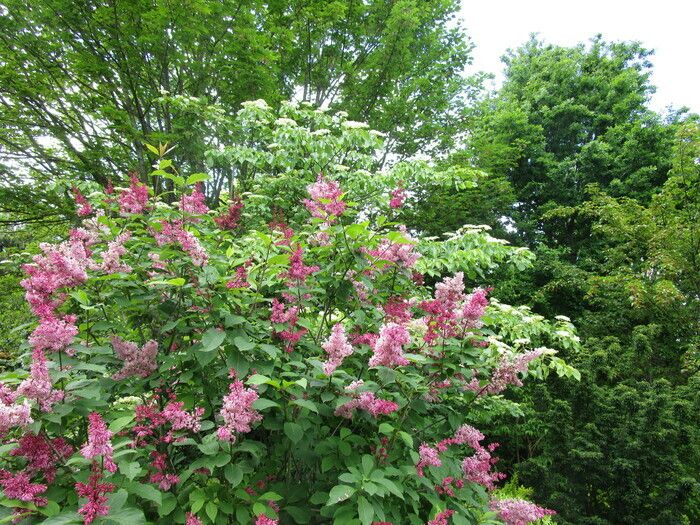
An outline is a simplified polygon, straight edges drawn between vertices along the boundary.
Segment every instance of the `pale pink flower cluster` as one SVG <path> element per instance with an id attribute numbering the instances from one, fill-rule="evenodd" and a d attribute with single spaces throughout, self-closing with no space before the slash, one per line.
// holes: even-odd
<path id="1" fill-rule="evenodd" d="M 325 374 L 330 376 L 334 372 L 337 367 L 341 365 L 344 359 L 353 353 L 353 346 L 348 342 L 344 328 L 340 323 L 333 325 L 330 337 L 321 346 L 328 355 L 328 360 L 324 363 L 323 368 Z"/>
<path id="2" fill-rule="evenodd" d="M 338 183 L 334 181 L 330 181 L 319 175 L 316 182 L 307 186 L 307 190 L 311 199 L 304 199 L 304 204 L 313 217 L 324 219 L 327 222 L 332 222 L 331 217 L 339 217 L 344 211 L 347 205 L 341 200 L 342 192 Z"/>
<path id="3" fill-rule="evenodd" d="M 159 247 L 167 243 L 180 244 L 181 248 L 190 256 L 194 265 L 200 267 L 205 266 L 208 262 L 208 255 L 196 236 L 184 228 L 182 222 L 178 221 L 168 222 L 170 221 L 161 221 L 162 229 L 160 232 L 155 232 L 154 236 Z"/>
<path id="4" fill-rule="evenodd" d="M 88 437 L 88 441 L 81 449 L 81 454 L 87 459 L 93 459 L 102 455 L 104 468 L 108 471 L 114 473 L 117 468 L 113 460 L 113 450 L 111 442 L 112 433 L 108 430 L 107 426 L 101 416 L 95 412 L 89 414 Z"/>
<path id="5" fill-rule="evenodd" d="M 202 523 L 200 519 L 194 514 L 190 512 L 189 511 L 186 515 L 186 521 L 185 525 L 202 525 Z"/>
<path id="6" fill-rule="evenodd" d="M 498 446 L 494 442 L 486 448 L 478 444 L 474 451 L 474 455 L 464 458 L 462 462 L 462 468 L 465 478 L 470 481 L 480 484 L 490 490 L 495 489 L 495 483 L 501 479 L 505 478 L 505 474 L 493 471 L 492 467 L 499 460 L 490 454 Z"/>
<path id="7" fill-rule="evenodd" d="M 130 179 L 130 187 L 122 192 L 119 199 L 120 212 L 125 215 L 128 214 L 140 214 L 144 212 L 147 206 L 149 194 L 147 186 L 141 183 L 136 175 L 132 175 Z"/>
<path id="8" fill-rule="evenodd" d="M 487 296 L 488 290 L 477 288 L 470 294 L 465 302 L 461 311 L 461 317 L 466 327 L 471 328 L 477 328 L 481 326 L 481 320 L 489 303 Z"/>
<path id="9" fill-rule="evenodd" d="M 403 346 L 409 344 L 410 340 L 410 336 L 405 326 L 395 323 L 389 323 L 382 326 L 380 330 L 379 337 L 373 345 L 373 355 L 369 361 L 369 366 L 382 366 L 391 367 L 408 365 L 409 361 L 403 356 Z"/>
<path id="10" fill-rule="evenodd" d="M 40 323 L 29 337 L 29 342 L 33 348 L 41 350 L 46 349 L 55 351 L 59 351 L 66 348 L 66 354 L 73 355 L 74 352 L 66 347 L 71 344 L 74 338 L 78 333 L 78 329 L 75 323 L 78 318 L 74 315 L 66 315 L 62 317 L 45 317 L 40 319 Z"/>
<path id="11" fill-rule="evenodd" d="M 485 386 L 481 386 L 475 372 L 471 381 L 462 388 L 469 390 L 476 392 L 480 395 L 490 394 L 494 395 L 503 391 L 510 385 L 519 386 L 523 385 L 520 374 L 528 370 L 529 363 L 543 355 L 544 349 L 535 349 L 518 355 L 513 357 L 506 355 L 501 356 L 498 366 L 492 372 L 490 380 Z"/>
<path id="12" fill-rule="evenodd" d="M 50 411 L 53 404 L 63 399 L 63 391 L 52 389 L 52 383 L 49 374 L 46 359 L 43 351 L 36 346 L 33 351 L 31 368 L 29 377 L 24 380 L 19 386 L 17 390 L 17 394 L 36 401 L 42 410 L 46 412 Z"/>
<path id="13" fill-rule="evenodd" d="M 31 407 L 28 400 L 24 400 L 21 404 L 15 404 L 15 395 L 8 396 L 6 392 L 0 401 L 0 437 L 4 436 L 8 431 L 16 427 L 25 427 L 33 423 L 31 416 Z"/>
<path id="14" fill-rule="evenodd" d="M 356 409 L 364 410 L 368 412 L 375 418 L 381 415 L 387 415 L 399 409 L 399 405 L 391 401 L 377 398 L 373 392 L 366 391 L 361 393 L 351 400 L 336 408 L 335 415 L 349 419 L 351 419 Z"/>
<path id="15" fill-rule="evenodd" d="M 405 226 L 400 226 L 399 229 L 408 242 L 393 242 L 386 238 L 382 239 L 378 247 L 374 249 L 370 249 L 363 247 L 361 251 L 369 255 L 376 260 L 388 261 L 404 268 L 411 268 L 420 257 L 419 253 L 415 252 L 415 241 L 408 232 Z M 388 269 L 392 265 L 385 265 L 384 270 Z"/>
<path id="16" fill-rule="evenodd" d="M 127 253 L 127 250 L 123 244 L 131 238 L 131 232 L 127 231 L 117 236 L 114 240 L 109 242 L 108 245 L 107 250 L 102 253 L 102 262 L 97 268 L 107 274 L 111 274 L 123 272 L 126 273 L 133 271 L 131 267 L 121 261 L 121 256 Z"/>
<path id="17" fill-rule="evenodd" d="M 225 423 L 218 429 L 217 434 L 220 440 L 233 442 L 236 438 L 235 433 L 246 433 L 252 430 L 251 424 L 262 420 L 262 416 L 252 407 L 253 403 L 259 398 L 258 393 L 254 390 L 250 388 L 245 388 L 241 380 L 235 380 L 229 386 L 229 394 L 223 397 L 223 405 L 221 409 L 220 414 Z"/>
<path id="18" fill-rule="evenodd" d="M 498 514 L 498 518 L 507 525 L 526 525 L 544 517 L 556 514 L 556 512 L 552 510 L 540 507 L 533 503 L 518 499 L 495 499 L 490 501 L 490 508 Z"/>
<path id="19" fill-rule="evenodd" d="M 422 443 L 419 448 L 419 460 L 416 466 L 417 473 L 420 477 L 424 477 L 424 469 L 429 466 L 438 467 L 442 465 L 441 461 L 439 457 L 439 453 L 437 449 L 430 446 L 426 443 Z"/>
<path id="20" fill-rule="evenodd" d="M 23 269 L 29 276 L 20 283 L 26 291 L 25 296 L 33 311 L 39 318 L 39 324 L 30 337 L 30 344 L 35 348 L 60 351 L 69 345 L 78 331 L 75 325 L 76 317 L 72 315 L 60 315 L 56 310 L 64 303 L 66 296 L 65 289 L 73 288 L 85 282 L 88 278 L 86 271 L 90 264 L 90 254 L 88 246 L 96 242 L 96 237 L 85 230 L 72 230 L 70 239 L 56 245 L 40 244 L 43 254 L 32 257 L 34 264 L 23 265 Z"/>
<path id="21" fill-rule="evenodd" d="M 452 277 L 446 277 L 440 282 L 435 285 L 435 299 L 443 303 L 448 303 L 455 304 L 466 299 L 466 295 L 464 293 L 464 284 L 463 280 L 464 276 L 463 272 L 458 272 Z"/>
<path id="22" fill-rule="evenodd" d="M 114 379 L 121 380 L 132 376 L 147 377 L 157 369 L 157 363 L 156 359 L 158 350 L 158 343 L 151 339 L 140 348 L 136 343 L 125 341 L 117 336 L 111 336 L 111 342 L 117 356 L 124 361 L 122 369 L 114 375 Z"/>
<path id="23" fill-rule="evenodd" d="M 205 202 L 205 196 L 201 189 L 201 183 L 198 183 L 195 187 L 190 195 L 182 194 L 180 202 L 180 209 L 184 212 L 193 215 L 203 215 L 208 213 L 209 209 Z M 190 219 L 198 222 L 200 219 Z"/>
<path id="24" fill-rule="evenodd" d="M 201 417 L 204 413 L 205 409 L 201 407 L 195 408 L 193 412 L 188 412 L 184 410 L 184 402 L 177 402 L 173 401 L 168 403 L 161 413 L 164 418 L 171 423 L 172 431 L 184 430 L 188 430 L 195 433 L 200 431 L 201 427 Z"/>

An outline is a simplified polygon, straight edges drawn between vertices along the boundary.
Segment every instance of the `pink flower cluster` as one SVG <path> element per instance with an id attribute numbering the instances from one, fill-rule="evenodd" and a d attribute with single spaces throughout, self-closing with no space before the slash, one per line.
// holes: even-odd
<path id="1" fill-rule="evenodd" d="M 409 361 L 403 356 L 403 346 L 409 344 L 410 340 L 410 336 L 405 326 L 392 322 L 382 326 L 380 330 L 379 337 L 373 345 L 373 355 L 369 361 L 369 366 L 382 366 L 391 367 L 408 365 Z"/>
<path id="2" fill-rule="evenodd" d="M 194 514 L 190 512 L 189 511 L 186 515 L 186 521 L 185 525 L 202 525 L 202 523 L 200 519 Z"/>
<path id="3" fill-rule="evenodd" d="M 205 196 L 202 190 L 202 184 L 198 182 L 190 195 L 182 194 L 180 202 L 180 209 L 185 213 L 192 215 L 203 215 L 208 213 L 209 209 L 205 202 Z M 190 221 L 194 222 L 198 222 L 201 220 L 196 218 L 191 218 Z"/>
<path id="4" fill-rule="evenodd" d="M 2 384 L 3 390 L 2 400 L 0 398 L 0 437 L 4 436 L 8 431 L 16 427 L 25 427 L 34 422 L 31 416 L 31 407 L 28 400 L 24 400 L 22 404 L 15 404 L 16 393 L 12 392 L 8 394 L 9 389 Z"/>
<path id="5" fill-rule="evenodd" d="M 290 286 L 300 286 L 304 284 L 308 276 L 320 270 L 319 266 L 308 266 L 303 263 L 303 250 L 301 246 L 299 246 L 290 253 L 290 265 L 288 270 L 280 275 L 282 277 L 288 279 Z"/>
<path id="6" fill-rule="evenodd" d="M 50 411 L 53 404 L 63 399 L 63 391 L 52 389 L 52 383 L 49 374 L 46 359 L 43 352 L 39 347 L 35 347 L 33 351 L 32 361 L 29 377 L 20 384 L 16 393 L 36 402 L 45 413 Z"/>
<path id="7" fill-rule="evenodd" d="M 133 271 L 131 267 L 121 261 L 121 256 L 127 253 L 127 250 L 123 244 L 131 238 L 131 232 L 127 231 L 117 236 L 114 240 L 109 242 L 107 249 L 102 255 L 102 262 L 99 266 L 100 270 L 107 274 L 111 274 L 123 272 L 126 273 Z"/>
<path id="8" fill-rule="evenodd" d="M 468 384 L 464 385 L 463 389 L 473 391 L 480 395 L 490 394 L 494 395 L 499 393 L 506 389 L 509 385 L 520 386 L 523 384 L 519 374 L 527 370 L 530 362 L 540 357 L 544 353 L 544 349 L 535 349 L 513 357 L 505 355 L 501 356 L 500 362 L 493 372 L 489 381 L 485 386 L 481 386 L 476 374 Z"/>
<path id="9" fill-rule="evenodd" d="M 247 281 L 248 277 L 247 269 L 253 264 L 253 260 L 248 260 L 242 265 L 236 268 L 236 274 L 234 278 L 226 283 L 226 287 L 230 289 L 239 289 L 246 288 L 250 287 L 250 283 Z"/>
<path id="10" fill-rule="evenodd" d="M 398 209 L 403 207 L 406 196 L 406 192 L 404 188 L 399 186 L 390 192 L 390 196 L 391 196 L 390 200 L 389 205 L 391 209 Z"/>
<path id="11" fill-rule="evenodd" d="M 76 317 L 72 315 L 60 315 L 56 310 L 64 303 L 66 296 L 65 290 L 72 288 L 84 283 L 88 277 L 86 271 L 90 264 L 90 254 L 88 246 L 96 241 L 95 236 L 84 230 L 74 230 L 68 240 L 56 245 L 41 244 L 43 255 L 36 255 L 33 259 L 34 264 L 23 265 L 23 270 L 29 276 L 20 283 L 26 290 L 25 296 L 32 309 L 33 313 L 39 317 L 39 324 L 30 337 L 30 344 L 35 348 L 60 351 L 71 343 L 78 330 L 75 325 Z"/>
<path id="12" fill-rule="evenodd" d="M 162 228 L 160 232 L 155 232 L 154 236 L 159 247 L 167 243 L 175 244 L 179 244 L 183 250 L 190 256 L 194 265 L 200 267 L 205 266 L 208 262 L 208 255 L 196 236 L 185 229 L 181 221 L 170 221 L 161 221 Z"/>
<path id="13" fill-rule="evenodd" d="M 24 472 L 30 475 L 38 474 L 42 474 L 47 482 L 51 483 L 55 478 L 57 461 L 66 459 L 73 453 L 73 448 L 62 438 L 55 438 L 50 440 L 42 435 L 38 435 L 27 433 L 20 438 L 18 442 L 18 447 L 9 452 L 11 456 L 24 458 L 27 462 Z"/>
<path id="14" fill-rule="evenodd" d="M 416 465 L 416 469 L 418 476 L 423 477 L 425 476 L 424 469 L 429 466 L 438 467 L 442 465 L 439 455 L 439 451 L 437 449 L 430 446 L 426 443 L 422 443 L 419 448 L 419 460 Z"/>
<path id="15" fill-rule="evenodd" d="M 244 205 L 240 197 L 236 197 L 226 212 L 214 218 L 214 220 L 221 230 L 234 230 L 240 226 L 240 221 Z"/>
<path id="16" fill-rule="evenodd" d="M 328 360 L 324 363 L 323 368 L 325 374 L 330 376 L 334 372 L 337 367 L 341 365 L 344 359 L 353 353 L 353 346 L 348 342 L 344 328 L 341 324 L 335 324 L 332 329 L 330 337 L 321 346 L 328 355 Z"/>
<path id="17" fill-rule="evenodd" d="M 324 219 L 328 224 L 334 221 L 333 217 L 339 217 L 344 211 L 347 205 L 341 200 L 342 192 L 338 183 L 334 181 L 327 180 L 321 175 L 319 175 L 316 182 L 307 186 L 307 190 L 311 199 L 304 199 L 304 204 L 313 217 Z"/>
<path id="18" fill-rule="evenodd" d="M 194 433 L 199 432 L 201 425 L 200 421 L 205 409 L 198 407 L 191 412 L 184 411 L 184 402 L 178 402 L 173 394 L 170 394 L 170 400 L 161 411 L 160 407 L 160 395 L 156 394 L 147 404 L 137 405 L 135 409 L 135 416 L 136 424 L 132 429 L 135 439 L 132 446 L 137 447 L 144 446 L 149 443 L 155 445 L 162 443 L 173 443 L 185 438 L 176 438 L 175 431 L 186 430 Z"/>
<path id="19" fill-rule="evenodd" d="M 488 303 L 485 290 L 478 289 L 468 297 L 464 293 L 463 272 L 458 272 L 452 277 L 447 277 L 437 284 L 434 299 L 421 302 L 420 306 L 427 314 L 425 321 L 428 329 L 423 339 L 430 344 L 435 344 L 439 338 L 458 337 L 464 335 L 467 329 L 475 328 L 479 325 L 479 321 Z"/>
<path id="20" fill-rule="evenodd" d="M 351 400 L 337 407 L 335 411 L 335 415 L 349 419 L 351 419 L 356 409 L 364 410 L 368 412 L 375 418 L 381 415 L 387 415 L 399 409 L 399 405 L 391 401 L 377 398 L 373 392 L 366 391 L 357 395 Z"/>
<path id="21" fill-rule="evenodd" d="M 456 493 L 455 494 L 455 489 L 461 489 L 464 485 L 464 480 L 460 479 L 456 479 L 451 476 L 447 476 L 442 480 L 440 485 L 435 485 L 435 490 L 437 494 L 446 495 L 450 497 L 454 497 Z"/>
<path id="22" fill-rule="evenodd" d="M 158 450 L 153 450 L 150 455 L 152 459 L 150 465 L 155 471 L 149 476 L 149 481 L 157 485 L 161 490 L 166 491 L 179 482 L 180 478 L 175 474 L 167 472 L 169 467 L 168 462 L 168 455 L 157 451 Z"/>
<path id="23" fill-rule="evenodd" d="M 447 525 L 449 518 L 453 515 L 455 511 L 449 509 L 436 514 L 433 520 L 430 520 L 426 525 Z"/>
<path id="24" fill-rule="evenodd" d="M 47 498 L 39 496 L 47 490 L 47 486 L 43 484 L 36 484 L 31 482 L 28 472 L 13 473 L 6 470 L 0 470 L 0 486 L 2 486 L 5 498 L 14 499 L 34 504 L 38 506 L 45 506 L 47 503 Z"/>
<path id="25" fill-rule="evenodd" d="M 150 340 L 144 344 L 140 349 L 136 343 L 125 341 L 117 336 L 111 336 L 111 342 L 117 356 L 124 361 L 122 369 L 113 376 L 115 379 L 119 380 L 134 376 L 146 378 L 157 369 L 157 363 L 156 359 L 158 350 L 158 343 L 154 340 Z"/>
<path id="26" fill-rule="evenodd" d="M 286 352 L 291 353 L 295 345 L 307 331 L 305 328 L 294 330 L 297 324 L 299 308 L 296 306 L 291 306 L 285 309 L 285 304 L 276 299 L 272 299 L 272 307 L 270 319 L 272 323 L 279 324 L 286 324 L 289 326 L 280 332 L 274 331 L 275 335 L 287 343 Z"/>
<path id="27" fill-rule="evenodd" d="M 475 428 L 469 425 L 462 425 L 452 437 L 440 441 L 434 448 L 423 442 L 419 449 L 419 460 L 416 465 L 416 469 L 419 476 L 424 476 L 424 469 L 428 466 L 441 466 L 439 454 L 446 451 L 451 445 L 467 445 L 474 449 L 474 455 L 464 458 L 462 464 L 462 469 L 466 479 L 480 484 L 492 491 L 495 482 L 505 477 L 503 473 L 492 472 L 492 467 L 498 459 L 492 457 L 491 453 L 498 445 L 494 443 L 485 448 L 480 443 L 484 438 L 483 434 Z"/>
<path id="28" fill-rule="evenodd" d="M 506 525 L 526 525 L 544 517 L 556 514 L 553 510 L 542 508 L 533 503 L 518 499 L 495 499 L 490 501 L 490 509 L 498 513 L 498 518 L 503 521 Z"/>
<path id="29" fill-rule="evenodd" d="M 415 241 L 408 232 L 405 226 L 400 226 L 399 229 L 408 242 L 394 242 L 386 238 L 382 239 L 378 247 L 374 249 L 370 249 L 363 247 L 361 251 L 376 260 L 383 261 L 387 261 L 403 268 L 411 268 L 416 262 L 420 258 L 420 254 L 414 251 L 415 247 Z M 385 265 L 384 270 L 388 269 L 392 265 Z"/>
<path id="30" fill-rule="evenodd" d="M 72 189 L 73 195 L 76 203 L 79 207 L 77 213 L 79 216 L 83 217 L 89 215 L 93 212 L 92 206 L 85 196 L 82 194 L 78 188 L 74 186 Z"/>
<path id="31" fill-rule="evenodd" d="M 141 214 L 147 209 L 149 194 L 147 185 L 141 184 L 136 174 L 132 174 L 130 178 L 130 187 L 122 192 L 119 198 L 120 213 L 125 215 L 130 214 Z"/>
<path id="32" fill-rule="evenodd" d="M 221 409 L 220 414 L 225 423 L 218 429 L 217 434 L 220 440 L 233 442 L 236 438 L 235 433 L 249 433 L 252 429 L 251 425 L 262 420 L 262 416 L 252 407 L 253 403 L 258 399 L 258 393 L 254 390 L 250 388 L 245 388 L 241 380 L 234 380 L 229 386 L 229 394 L 223 397 L 223 405 Z"/>
<path id="33" fill-rule="evenodd" d="M 89 414 L 88 437 L 88 441 L 81 449 L 81 454 L 87 459 L 93 459 L 102 455 L 104 469 L 112 473 L 116 471 L 117 467 L 113 460 L 113 450 L 111 442 L 112 433 L 108 430 L 107 426 L 101 416 L 95 412 Z"/>
<path id="34" fill-rule="evenodd" d="M 408 322 L 413 318 L 410 310 L 411 306 L 411 302 L 400 296 L 392 296 L 387 301 L 382 308 L 384 312 L 386 320 L 401 323 Z"/>
<path id="35" fill-rule="evenodd" d="M 94 462 L 88 483 L 77 482 L 74 486 L 79 497 L 87 498 L 87 502 L 77 511 L 83 516 L 84 525 L 90 525 L 97 517 L 108 515 L 109 507 L 106 503 L 108 499 L 106 495 L 114 490 L 115 485 L 111 483 L 101 483 L 102 476 L 102 472 Z"/>

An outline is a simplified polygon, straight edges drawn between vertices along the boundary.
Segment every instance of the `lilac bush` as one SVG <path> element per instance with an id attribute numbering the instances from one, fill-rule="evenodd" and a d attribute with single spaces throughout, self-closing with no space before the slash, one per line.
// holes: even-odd
<path id="1" fill-rule="evenodd" d="M 412 179 L 405 164 L 394 174 L 378 174 L 368 198 L 368 176 L 340 170 L 309 174 L 304 185 L 306 195 L 281 207 L 265 196 L 268 179 L 262 176 L 254 189 L 209 210 L 204 197 L 205 174 L 183 177 L 161 156 L 151 177 L 166 179 L 172 188 L 155 196 L 153 186 L 132 176 L 127 187 L 74 194 L 81 222 L 62 241 L 45 245 L 24 268 L 27 276 L 22 285 L 37 322 L 24 350 L 27 366 L 0 377 L 0 485 L 9 519 L 53 525 L 74 523 L 301 524 L 408 524 L 525 523 L 550 513 L 530 503 L 498 500 L 492 493 L 503 476 L 497 469 L 496 446 L 476 426 L 501 410 L 518 411 L 501 393 L 520 384 L 526 375 L 577 375 L 546 346 L 576 345 L 573 327 L 564 318 L 550 322 L 528 311 L 491 301 L 487 285 L 466 287 L 465 276 L 485 275 L 495 263 L 522 264 L 522 254 L 472 227 L 441 241 L 423 239 L 392 221 L 394 211 L 410 197 L 410 183 L 430 175 L 428 168 Z M 335 128 L 348 153 L 358 150 L 354 139 L 373 140 L 367 129 L 339 124 Z M 313 133 L 301 125 L 257 119 L 276 133 Z"/>

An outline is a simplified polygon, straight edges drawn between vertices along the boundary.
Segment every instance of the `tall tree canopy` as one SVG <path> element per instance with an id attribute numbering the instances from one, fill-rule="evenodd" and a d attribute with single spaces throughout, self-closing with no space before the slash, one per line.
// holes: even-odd
<path id="1" fill-rule="evenodd" d="M 370 2 L 299 0 L 287 2 L 196 0 L 190 2 L 98 0 L 28 2 L 7 0 L 0 5 L 0 174 L 16 183 L 30 174 L 37 180 L 64 177 L 102 182 L 134 169 L 144 174 L 150 163 L 143 142 L 168 142 L 177 144 L 173 158 L 183 169 L 204 170 L 205 151 L 229 139 L 224 122 L 238 111 L 241 101 L 263 98 L 274 104 L 293 95 L 323 106 L 345 109 L 351 118 L 368 121 L 374 128 L 390 133 L 387 143 L 393 153 L 403 156 L 422 150 L 449 146 L 455 133 L 456 106 L 463 103 L 468 81 L 461 75 L 472 47 L 460 26 L 452 22 L 459 3 L 452 0 L 375 0 Z M 21 205 L 11 209 L 15 214 L 23 209 Z"/>

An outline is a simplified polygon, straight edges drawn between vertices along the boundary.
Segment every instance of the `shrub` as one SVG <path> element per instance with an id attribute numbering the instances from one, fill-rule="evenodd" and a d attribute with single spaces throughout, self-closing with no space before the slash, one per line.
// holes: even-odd
<path id="1" fill-rule="evenodd" d="M 207 175 L 181 176 L 163 156 L 165 148 L 150 148 L 161 156 L 156 163 L 157 193 L 133 176 L 128 186 L 87 194 L 74 190 L 82 222 L 62 243 L 44 245 L 25 270 L 26 297 L 39 322 L 24 348 L 32 355 L 28 373 L 18 370 L 2 375 L 0 406 L 3 504 L 19 519 L 49 524 L 88 523 L 174 523 L 425 524 L 494 522 L 500 505 L 489 496 L 499 480 L 493 444 L 474 426 L 505 411 L 519 411 L 501 392 L 527 375 L 577 375 L 545 345 L 576 346 L 572 325 L 564 318 L 549 322 L 531 312 L 490 301 L 488 287 L 465 290 L 464 274 L 476 279 L 496 263 L 525 264 L 529 256 L 489 237 L 481 228 L 467 228 L 443 241 L 421 240 L 391 219 L 398 202 L 394 175 L 327 170 L 307 183 L 303 207 L 289 201 L 280 207 L 264 193 L 281 182 L 262 170 L 243 194 L 210 211 L 200 187 Z M 310 130 L 284 118 L 264 125 Z M 361 126 L 345 126 L 343 133 L 370 133 Z M 289 134 L 274 140 L 297 144 Z M 367 198 L 368 180 L 377 191 Z"/>

